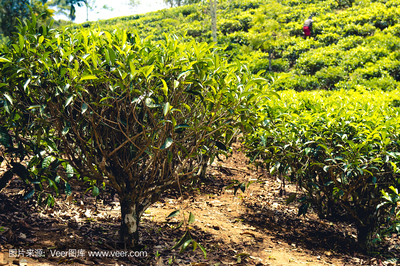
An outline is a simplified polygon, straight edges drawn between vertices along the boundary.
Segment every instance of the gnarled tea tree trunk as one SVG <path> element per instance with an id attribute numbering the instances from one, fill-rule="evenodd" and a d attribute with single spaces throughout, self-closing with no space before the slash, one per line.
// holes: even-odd
<path id="1" fill-rule="evenodd" d="M 128 193 L 123 194 L 125 195 L 120 195 L 121 217 L 120 238 L 120 242 L 124 244 L 126 249 L 126 247 L 134 247 L 136 248 L 139 247 L 139 227 L 140 219 L 145 210 L 154 202 L 149 201 L 138 203 L 133 200 Z"/>
<path id="2" fill-rule="evenodd" d="M 131 191 L 123 191 L 119 196 L 121 211 L 121 225 L 119 233 L 120 237 L 120 243 L 124 245 L 125 248 L 130 247 L 134 248 L 139 249 L 140 245 L 139 236 L 139 226 L 141 217 L 145 210 L 149 207 L 154 203 L 159 200 L 159 195 L 160 194 L 156 193 L 144 198 L 140 197 L 140 193 L 131 193 Z"/>
<path id="3" fill-rule="evenodd" d="M 138 211 L 138 208 L 136 204 L 130 200 L 127 200 L 123 198 L 120 200 L 121 212 L 121 217 L 120 238 L 121 242 L 129 246 L 138 247 L 139 245 L 139 229 L 138 231 L 139 226 L 140 218 L 143 212 Z"/>

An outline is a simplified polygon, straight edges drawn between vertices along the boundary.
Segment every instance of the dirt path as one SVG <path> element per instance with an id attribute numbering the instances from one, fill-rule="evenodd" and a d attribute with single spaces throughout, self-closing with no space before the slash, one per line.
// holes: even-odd
<path id="1" fill-rule="evenodd" d="M 36 208 L 34 200 L 23 200 L 21 191 L 24 187 L 23 183 L 16 178 L 0 195 L 0 265 L 72 265 L 190 265 L 197 266 L 216 265 L 397 265 L 389 260 L 369 257 L 358 253 L 355 247 L 355 230 L 348 224 L 332 224 L 326 221 L 320 221 L 312 213 L 304 217 L 297 217 L 297 205 L 286 205 L 286 199 L 296 188 L 292 185 L 286 185 L 283 193 L 279 180 L 267 176 L 264 172 L 255 170 L 248 166 L 248 161 L 236 144 L 231 158 L 219 161 L 211 167 L 209 179 L 205 184 L 194 184 L 195 189 L 183 188 L 183 193 L 172 192 L 148 209 L 142 219 L 140 231 L 145 253 L 138 253 L 126 258 L 121 249 L 117 247 L 119 219 L 119 206 L 118 199 L 107 194 L 102 195 L 98 200 L 84 194 L 84 187 L 75 192 L 73 200 L 66 201 L 65 196 L 57 199 L 55 208 L 49 209 Z M 190 231 L 193 239 L 206 248 L 207 254 L 206 259 L 199 247 L 194 252 L 192 245 L 183 253 L 170 248 L 184 235 L 186 227 L 177 228 L 184 216 L 187 220 L 190 211 L 195 215 L 195 222 L 190 225 Z M 234 196 L 233 189 L 225 190 L 232 180 L 243 182 L 262 180 L 249 186 L 243 194 L 240 190 Z M 92 251 L 122 251 L 107 257 L 103 254 L 88 255 Z M 392 241 L 394 255 L 399 253 L 400 239 L 396 237 Z M 181 210 L 179 215 L 167 220 L 168 214 L 177 209 Z M 44 253 L 41 259 L 36 253 Z"/>

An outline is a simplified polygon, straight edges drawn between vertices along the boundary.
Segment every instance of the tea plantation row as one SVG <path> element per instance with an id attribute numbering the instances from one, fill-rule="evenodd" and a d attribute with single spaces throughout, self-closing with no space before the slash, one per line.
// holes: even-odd
<path id="1" fill-rule="evenodd" d="M 318 88 L 331 89 L 360 87 L 390 89 L 396 88 L 400 79 L 399 67 L 400 25 L 400 9 L 398 1 L 358 1 L 348 8 L 349 2 L 332 0 L 324 1 L 295 1 L 291 0 L 273 1 L 243 0 L 245 1 L 227 1 L 220 3 L 218 11 L 218 42 L 226 50 L 221 54 L 231 60 L 238 60 L 248 65 L 253 73 L 265 71 L 265 77 L 272 76 L 280 81 L 274 83 L 274 89 L 312 90 Z M 165 33 L 183 36 L 185 40 L 195 39 L 199 41 L 211 41 L 211 22 L 207 4 L 200 3 L 151 13 L 96 22 L 92 26 L 111 31 L 116 28 L 122 29 L 137 30 L 140 36 L 158 39 Z M 310 14 L 314 15 L 312 39 L 302 39 L 302 26 L 304 21 Z"/>

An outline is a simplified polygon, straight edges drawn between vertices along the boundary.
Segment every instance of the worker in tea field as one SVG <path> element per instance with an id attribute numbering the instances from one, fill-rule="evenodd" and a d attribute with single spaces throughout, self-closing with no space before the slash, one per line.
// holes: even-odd
<path id="1" fill-rule="evenodd" d="M 303 28 L 304 35 L 304 39 L 311 36 L 310 35 L 311 33 L 313 20 L 312 19 L 312 15 L 310 15 L 308 19 L 305 22 Z"/>

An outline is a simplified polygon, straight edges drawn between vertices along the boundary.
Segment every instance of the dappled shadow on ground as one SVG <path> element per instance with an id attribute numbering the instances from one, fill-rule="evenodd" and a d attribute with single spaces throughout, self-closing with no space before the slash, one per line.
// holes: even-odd
<path id="1" fill-rule="evenodd" d="M 292 213 L 284 213 L 286 212 L 261 207 L 256 204 L 248 201 L 245 205 L 250 209 L 249 213 L 241 216 L 244 222 L 254 227 L 267 230 L 273 236 L 275 241 L 284 241 L 297 247 L 298 246 L 306 249 L 315 250 L 332 250 L 344 254 L 352 255 L 351 252 L 357 252 L 360 250 L 356 250 L 357 245 L 353 236 L 355 232 L 351 227 L 348 232 L 344 232 L 337 226 L 326 221 L 322 222 L 317 220 L 300 218 Z"/>
<path id="2" fill-rule="evenodd" d="M 385 239 L 386 241 L 375 247 L 375 251 L 374 255 L 368 254 L 366 250 L 360 249 L 356 240 L 356 229 L 354 225 L 341 222 L 333 223 L 329 221 L 319 219 L 316 214 L 311 211 L 305 217 L 297 215 L 297 206 L 286 206 L 286 197 L 275 194 L 270 200 L 271 204 L 267 204 L 261 205 L 257 199 L 260 195 L 257 194 L 257 188 L 252 194 L 251 198 L 244 201 L 243 205 L 247 207 L 248 211 L 240 216 L 243 222 L 248 225 L 264 231 L 271 236 L 274 243 L 278 243 L 285 242 L 294 247 L 312 251 L 311 254 L 320 255 L 324 255 L 328 257 L 335 257 L 351 265 L 396 265 L 396 258 L 400 258 L 400 235 L 394 235 Z M 388 259 L 393 262 L 379 264 Z"/>
<path id="3" fill-rule="evenodd" d="M 286 205 L 286 199 L 293 193 L 301 194 L 294 185 L 286 184 L 282 194 L 282 183 L 279 179 L 272 177 L 264 169 L 256 169 L 249 165 L 248 160 L 240 150 L 240 145 L 236 145 L 231 157 L 218 164 L 215 176 L 219 178 L 219 183 L 225 183 L 225 187 L 234 180 L 247 183 L 254 182 L 243 194 L 239 189 L 237 195 L 241 202 L 242 210 L 237 213 L 237 217 L 243 225 L 269 236 L 272 243 L 268 244 L 269 248 L 273 249 L 286 244 L 292 247 L 292 250 L 305 250 L 310 251 L 310 255 L 314 255 L 319 258 L 324 257 L 328 262 L 335 258 L 346 264 L 355 265 L 379 265 L 380 261 L 388 261 L 382 265 L 394 265 L 396 258 L 400 258 L 400 235 L 393 235 L 375 249 L 374 255 L 369 255 L 358 247 L 356 240 L 356 229 L 354 225 L 341 222 L 332 222 L 319 219 L 311 208 L 305 217 L 297 215 L 298 211 L 298 204 Z"/>
<path id="4" fill-rule="evenodd" d="M 157 203 L 144 213 L 140 226 L 141 243 L 148 256 L 138 257 L 89 257 L 87 251 L 112 251 L 125 250 L 118 245 L 118 233 L 120 222 L 120 212 L 118 199 L 108 187 L 107 193 L 101 194 L 96 198 L 85 192 L 86 187 L 75 184 L 73 200 L 61 194 L 53 208 L 37 207 L 35 198 L 24 200 L 26 185 L 18 179 L 14 178 L 9 186 L 0 193 L 0 229 L 0 252 L 7 253 L 9 249 L 44 249 L 46 256 L 42 258 L 31 258 L 40 265 L 57 265 L 61 264 L 88 265 L 190 265 L 198 266 L 239 264 L 250 265 L 320 265 L 324 264 L 347 265 L 378 265 L 382 256 L 369 257 L 360 255 L 355 247 L 354 228 L 344 223 L 331 224 L 326 221 L 321 221 L 311 212 L 305 217 L 297 217 L 297 205 L 285 205 L 286 196 L 280 193 L 281 182 L 268 176 L 263 171 L 250 168 L 247 160 L 237 147 L 229 159 L 218 161 L 209 168 L 209 173 L 206 179 L 183 185 L 181 190 L 167 191 Z M 207 250 L 207 259 L 198 247 L 194 252 L 192 245 L 184 252 L 171 249 L 184 234 L 189 229 L 193 238 Z M 235 196 L 232 189 L 226 189 L 235 180 L 243 182 L 262 180 L 254 183 L 243 193 L 239 190 Z M 51 257 L 51 251 L 69 251 L 70 249 L 85 250 L 85 256 L 80 257 L 62 256 Z M 190 212 L 195 215 L 195 223 L 185 226 L 179 227 L 182 220 L 187 220 Z M 165 219 L 171 212 L 180 209 L 181 214 L 170 219 Z M 287 193 L 292 193 L 295 188 L 287 184 Z"/>
<path id="5" fill-rule="evenodd" d="M 111 199 L 112 193 L 102 195 L 102 200 L 97 200 L 89 195 L 83 195 L 84 188 L 76 186 L 75 199 L 67 203 L 64 196 L 56 199 L 56 203 L 53 208 L 37 207 L 35 198 L 23 199 L 25 184 L 18 179 L 13 179 L 10 185 L 0 195 L 0 225 L 3 229 L 0 233 L 0 252 L 8 255 L 10 250 L 18 250 L 24 253 L 6 260 L 17 264 L 27 258 L 29 262 L 39 265 L 116 265 L 166 265 L 170 263 L 177 265 L 189 265 L 194 262 L 198 263 L 209 262 L 211 257 L 213 262 L 232 262 L 236 255 L 234 249 L 239 245 L 218 237 L 215 226 L 210 230 L 205 230 L 202 221 L 191 226 L 190 230 L 192 237 L 206 248 L 208 259 L 206 260 L 202 251 L 198 247 L 194 253 L 192 244 L 184 253 L 171 249 L 184 234 L 188 227 L 183 226 L 179 228 L 181 217 L 166 220 L 167 214 L 178 207 L 184 209 L 188 206 L 198 204 L 197 200 L 203 200 L 206 196 L 200 191 L 204 191 L 205 187 L 211 187 L 207 192 L 223 193 L 221 188 L 226 186 L 225 181 L 211 178 L 198 183 L 198 189 L 183 189 L 181 194 L 174 191 L 165 193 L 162 200 L 145 213 L 140 225 L 140 234 L 142 249 L 148 256 L 137 257 L 108 257 L 102 256 L 92 257 L 88 256 L 88 251 L 120 251 L 125 250 L 118 245 L 118 233 L 120 221 L 119 205 L 118 200 L 115 196 Z M 26 256 L 28 250 L 43 250 L 43 257 L 39 258 L 35 255 Z M 68 255 L 51 255 L 56 251 L 60 252 L 65 251 Z M 194 212 L 198 218 L 202 216 L 198 213 Z M 70 254 L 71 250 L 78 254 Z"/>
<path id="6" fill-rule="evenodd" d="M 19 256 L 12 257 L 5 261 L 17 263 L 27 258 L 29 262 L 35 262 L 39 265 L 58 265 L 62 264 L 85 265 L 116 265 L 161 265 L 169 263 L 174 263 L 178 265 L 188 265 L 193 262 L 210 261 L 205 259 L 203 253 L 198 247 L 194 253 L 192 245 L 183 253 L 171 249 L 184 234 L 187 227 L 183 226 L 177 229 L 183 217 L 177 217 L 166 220 L 167 215 L 175 209 L 179 208 L 189 214 L 188 206 L 198 206 L 200 202 L 206 204 L 202 211 L 208 211 L 206 202 L 211 201 L 207 195 L 214 197 L 223 193 L 223 188 L 230 184 L 229 180 L 210 177 L 195 184 L 185 184 L 182 189 L 182 195 L 179 190 L 166 192 L 160 201 L 144 214 L 140 226 L 140 234 L 142 249 L 148 255 L 141 257 L 88 257 L 88 251 L 121 251 L 125 249 L 118 244 L 119 239 L 120 211 L 118 199 L 112 191 L 102 194 L 96 199 L 89 193 L 85 193 L 86 188 L 73 183 L 74 191 L 74 198 L 68 200 L 65 194 L 55 198 L 55 207 L 37 206 L 36 196 L 24 200 L 24 196 L 30 188 L 18 178 L 14 178 L 6 189 L 0 194 L 0 251 L 7 257 L 10 250 L 18 250 L 22 252 Z M 215 235 L 216 227 L 208 231 L 194 223 L 190 229 L 192 237 L 206 248 L 208 257 L 212 256 L 213 251 L 217 253 L 213 261 L 220 262 L 224 257 L 228 262 L 235 258 L 234 245 L 227 249 L 229 243 Z M 28 250 L 43 250 L 43 257 L 32 255 L 26 256 Z M 65 251 L 68 255 L 51 255 L 56 252 Z M 198 220 L 201 216 L 199 213 L 192 210 Z M 48 193 L 55 192 L 49 189 Z"/>

